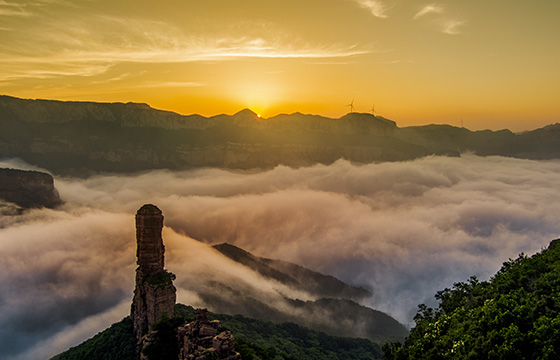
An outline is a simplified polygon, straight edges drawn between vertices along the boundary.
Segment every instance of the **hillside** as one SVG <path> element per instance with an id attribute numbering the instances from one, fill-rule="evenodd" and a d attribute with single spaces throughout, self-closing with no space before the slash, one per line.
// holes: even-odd
<path id="1" fill-rule="evenodd" d="M 504 263 L 500 271 L 488 281 L 480 282 L 474 277 L 463 283 L 456 283 L 452 289 L 446 289 L 435 294 L 440 306 L 436 309 L 427 308 L 424 304 L 419 306 L 419 311 L 415 318 L 416 324 L 403 344 L 385 345 L 386 359 L 560 359 L 560 239 L 552 241 L 547 249 L 530 257 L 521 254 L 518 258 Z"/>
<path id="2" fill-rule="evenodd" d="M 252 318 L 280 323 L 291 322 L 335 336 L 366 338 L 377 343 L 402 340 L 409 333 L 405 327 L 386 313 L 361 305 L 356 301 L 372 295 L 365 289 L 349 285 L 331 276 L 327 276 L 288 262 L 258 257 L 242 249 L 229 244 L 221 244 L 213 247 L 233 260 L 257 272 L 263 276 L 287 285 L 291 288 L 309 294 L 314 300 L 302 300 L 279 294 L 282 298 L 274 300 L 283 302 L 283 307 L 273 306 L 271 298 L 229 282 L 216 279 L 208 286 L 199 290 L 199 296 L 210 309 L 218 313 L 239 314 Z"/>
<path id="3" fill-rule="evenodd" d="M 287 359 L 309 360 L 316 359 L 379 359 L 383 356 L 380 347 L 376 344 L 364 339 L 334 337 L 290 323 L 276 324 L 260 320 L 251 319 L 238 315 L 211 314 L 211 318 L 219 320 L 224 328 L 230 329 L 236 340 L 236 347 L 244 360 Z M 114 324 L 94 337 L 56 356 L 52 360 L 135 360 L 135 339 L 130 318 L 126 317 L 120 322 Z M 192 321 L 194 317 L 194 308 L 177 303 L 175 310 L 176 315 L 184 321 Z"/>
<path id="4" fill-rule="evenodd" d="M 447 125 L 435 125 L 399 128 L 394 121 L 364 113 L 351 113 L 337 119 L 299 113 L 283 114 L 263 120 L 247 108 L 233 115 L 219 115 L 211 117 L 196 115 L 185 116 L 152 108 L 146 104 L 120 103 L 67 102 L 44 100 L 29 100 L 0 95 L 0 158 L 17 157 L 55 173 L 85 176 L 98 172 L 129 172 L 161 168 L 180 169 L 199 167 L 216 167 L 238 169 L 269 168 L 279 165 L 304 166 L 318 163 L 329 164 L 341 158 L 361 163 L 408 160 L 432 154 L 458 155 L 464 151 L 471 151 L 481 155 L 499 155 L 535 159 L 560 158 L 560 133 L 558 124 L 520 134 L 515 134 L 507 130 L 497 131 L 473 131 Z"/>
<path id="5" fill-rule="evenodd" d="M 351 286 L 331 276 L 324 275 L 310 270 L 298 265 L 288 262 L 254 256 L 250 253 L 238 247 L 227 243 L 212 246 L 231 259 L 248 267 L 266 277 L 296 288 L 304 289 L 318 297 L 322 297 L 346 299 L 359 300 L 373 295 L 369 291 L 361 287 Z"/>

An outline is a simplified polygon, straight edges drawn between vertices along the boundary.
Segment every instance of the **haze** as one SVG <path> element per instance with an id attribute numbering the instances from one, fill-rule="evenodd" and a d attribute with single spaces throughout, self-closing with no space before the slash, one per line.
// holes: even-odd
<path id="1" fill-rule="evenodd" d="M 266 117 L 299 111 L 338 118 L 351 109 L 347 106 L 353 99 L 356 111 L 367 112 L 375 108 L 376 113 L 395 120 L 402 126 L 434 123 L 463 124 L 470 129 L 509 129 L 516 131 L 533 129 L 558 121 L 558 95 L 560 91 L 560 48 L 557 44 L 560 33 L 560 2 L 553 0 L 531 2 L 522 0 L 468 1 L 311 0 L 305 1 L 228 1 L 218 0 L 196 1 L 171 0 L 157 3 L 152 1 L 0 0 L 0 87 L 4 94 L 21 97 L 67 100 L 146 102 L 154 107 L 186 114 L 197 113 L 208 116 L 220 113 L 233 113 L 247 107 Z"/>
<path id="2" fill-rule="evenodd" d="M 373 290 L 374 295 L 363 304 L 385 311 L 409 326 L 419 303 L 433 304 L 435 292 L 474 275 L 486 280 L 506 261 L 522 252 L 531 254 L 548 245 L 560 232 L 557 216 L 560 211 L 560 161 L 535 161 L 496 157 L 481 157 L 465 154 L 461 158 L 429 157 L 407 162 L 355 165 L 342 160 L 328 166 L 322 165 L 296 169 L 280 166 L 264 172 L 231 172 L 212 168 L 180 172 L 158 171 L 123 176 L 107 175 L 81 180 L 56 177 L 55 184 L 66 204 L 59 210 L 33 210 L 20 217 L 2 216 L 0 221 L 0 353 L 9 359 L 44 358 L 77 344 L 128 314 L 134 283 L 135 256 L 134 213 L 143 203 L 155 203 L 163 210 L 165 218 L 166 267 L 177 275 L 178 302 L 204 307 L 197 294 L 206 280 L 227 276 L 249 292 L 258 291 L 279 309 L 283 309 L 282 294 L 305 300 L 307 295 L 269 281 L 223 257 L 207 245 L 228 242 L 261 256 L 290 261 Z M 24 162 L 0 162 L 1 167 L 28 167 Z"/>

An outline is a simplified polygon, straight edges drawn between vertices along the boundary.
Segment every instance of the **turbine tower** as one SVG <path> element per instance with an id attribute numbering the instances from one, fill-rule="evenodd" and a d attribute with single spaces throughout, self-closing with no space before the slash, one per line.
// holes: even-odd
<path id="1" fill-rule="evenodd" d="M 352 99 L 351 103 L 345 106 L 350 107 L 350 113 L 353 113 L 354 111 L 354 107 L 353 102 L 354 104 L 354 99 Z"/>
<path id="2" fill-rule="evenodd" d="M 375 105 L 374 103 L 370 111 L 375 118 Z"/>

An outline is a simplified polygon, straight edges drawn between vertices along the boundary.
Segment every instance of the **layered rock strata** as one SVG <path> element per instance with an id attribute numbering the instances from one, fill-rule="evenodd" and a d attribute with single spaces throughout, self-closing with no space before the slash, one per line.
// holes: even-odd
<path id="1" fill-rule="evenodd" d="M 131 317 L 133 321 L 136 338 L 139 339 L 146 334 L 154 323 L 165 314 L 169 317 L 173 317 L 176 298 L 176 289 L 173 284 L 174 275 L 164 270 L 164 247 L 162 238 L 163 218 L 161 210 L 155 206 L 147 204 L 141 207 L 136 215 L 137 258 L 136 283 L 131 311 Z"/>
<path id="2" fill-rule="evenodd" d="M 20 207 L 25 209 L 30 208 L 41 208 L 39 207 L 54 208 L 62 203 L 58 191 L 54 188 L 54 181 L 52 176 L 46 173 L 36 171 L 32 171 L 4 168 L 0 168 L 0 200 L 15 204 Z"/>

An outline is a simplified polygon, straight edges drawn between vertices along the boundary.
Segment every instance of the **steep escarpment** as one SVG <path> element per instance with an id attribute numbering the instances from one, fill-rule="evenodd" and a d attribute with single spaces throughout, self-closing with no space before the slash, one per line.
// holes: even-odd
<path id="1" fill-rule="evenodd" d="M 12 169 L 0 168 L 0 201 L 13 203 L 22 208 L 37 208 L 41 207 L 54 208 L 62 203 L 58 193 L 54 186 L 54 181 L 52 176 L 43 172 Z"/>

